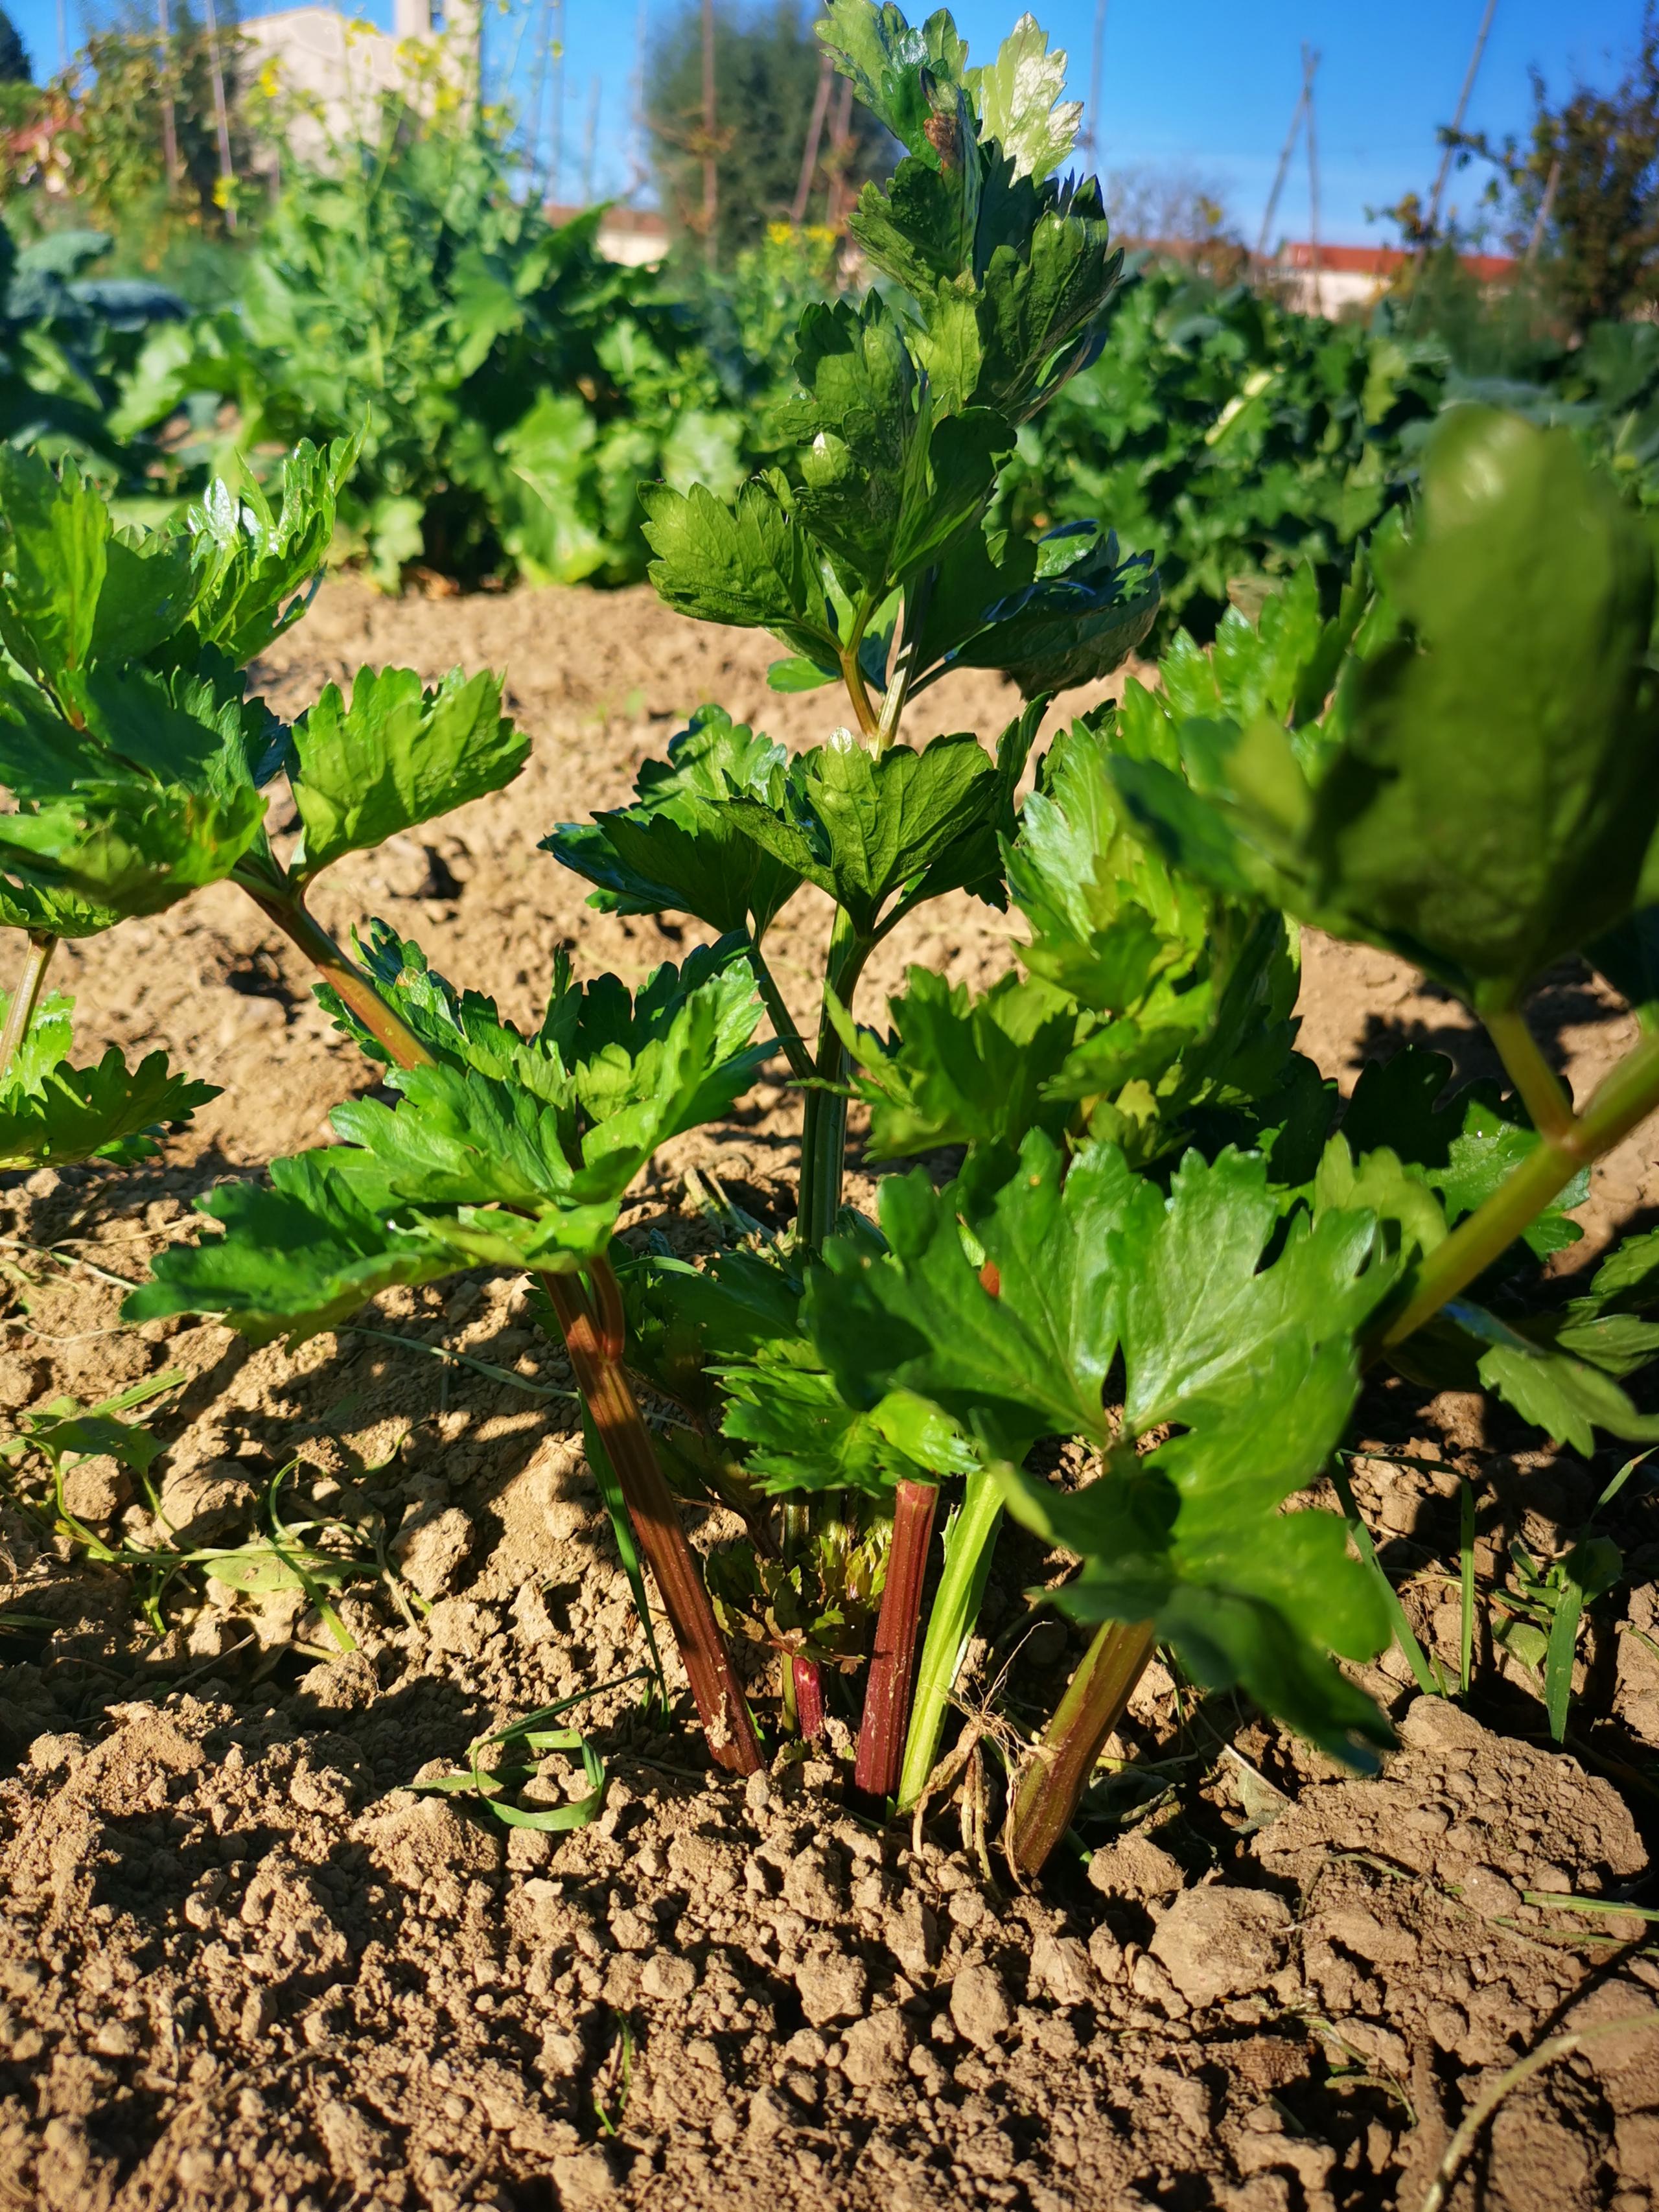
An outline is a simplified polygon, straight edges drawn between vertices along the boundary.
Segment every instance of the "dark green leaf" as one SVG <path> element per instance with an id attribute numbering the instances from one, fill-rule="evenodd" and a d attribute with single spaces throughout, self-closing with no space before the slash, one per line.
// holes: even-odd
<path id="1" fill-rule="evenodd" d="M 325 1153 L 273 1163 L 271 1188 L 255 1182 L 224 1182 L 200 1204 L 200 1210 L 227 1232 L 191 1245 L 173 1245 L 155 1255 L 153 1279 L 124 1303 L 123 1317 L 136 1323 L 178 1313 L 219 1313 L 257 1345 L 283 1335 L 296 1342 L 338 1325 L 382 1289 L 434 1279 L 471 1262 L 434 1235 L 392 1226 L 357 1198 L 331 1155 Z"/>
<path id="2" fill-rule="evenodd" d="M 259 654 L 303 613 L 307 593 L 319 577 L 332 539 L 337 496 L 356 463 L 362 436 L 337 440 L 323 450 L 303 440 L 282 465 L 279 501 L 274 508 L 262 487 L 249 478 L 239 496 L 219 480 L 186 518 L 197 571 L 191 623 L 203 643 L 217 645 L 239 666 Z"/>
<path id="3" fill-rule="evenodd" d="M 881 1220 L 890 1253 L 880 1257 L 846 1238 L 832 1239 L 807 1288 L 804 1313 L 807 1329 L 851 1403 L 870 1406 L 891 1389 L 908 1389 L 939 1404 L 954 1420 L 983 1436 L 994 1449 L 1017 1458 L 1042 1433 L 1107 1435 L 1100 1391 L 1117 1342 L 1119 1286 L 1109 1251 L 1112 1231 L 1158 1208 L 1158 1193 L 1132 1175 L 1119 1152 L 1100 1146 L 1081 1154 L 1062 1182 L 1062 1158 L 1047 1137 L 1034 1132 L 1000 1170 L 1006 1180 L 991 1188 L 981 1182 L 935 1191 L 925 1173 L 887 1179 L 881 1187 Z M 997 1294 L 987 1288 L 986 1261 L 995 1272 Z M 975 1249 L 964 1244 L 964 1219 Z"/>
<path id="4" fill-rule="evenodd" d="M 43 456 L 8 445 L 0 447 L 0 560 L 3 560 L 4 584 L 0 594 L 0 631 L 7 647 L 33 677 L 49 683 L 84 670 L 90 655 L 106 568 L 110 523 L 106 501 L 70 459 L 56 472 Z"/>
<path id="5" fill-rule="evenodd" d="M 656 556 L 648 572 L 653 586 L 668 605 L 696 618 L 738 626 L 766 628 L 811 659 L 837 651 L 836 635 L 812 546 L 787 504 L 788 489 L 781 477 L 768 477 L 744 485 L 733 508 L 726 508 L 700 484 L 685 495 L 663 485 L 642 486 L 640 497 L 647 516 L 645 534 Z"/>
<path id="6" fill-rule="evenodd" d="M 854 1060 L 865 1072 L 854 1086 L 871 1109 L 870 1155 L 885 1160 L 951 1144 L 1017 1145 L 1036 1126 L 1058 1138 L 1069 1115 L 1067 1104 L 1046 1098 L 1046 1089 L 1058 1076 L 1078 1031 L 1077 1011 L 1063 995 L 1040 981 L 1005 975 L 980 999 L 927 969 L 912 967 L 904 995 L 889 1002 L 896 1033 L 884 1042 L 870 1031 L 844 1032 Z"/>
<path id="7" fill-rule="evenodd" d="M 411 670 L 361 670 L 354 679 L 349 705 L 332 684 L 294 725 L 290 781 L 304 833 L 293 872 L 304 882 L 349 851 L 371 849 L 389 838 L 504 786 L 518 774 L 529 753 L 529 739 L 501 713 L 500 682 L 486 672 L 468 679 L 457 669 L 428 691 Z"/>
<path id="8" fill-rule="evenodd" d="M 912 27 L 892 0 L 826 0 L 825 12 L 817 27 L 819 37 L 841 74 L 850 80 L 859 98 L 912 153 L 937 163 L 939 158 L 925 127 L 936 110 L 928 95 L 928 82 L 951 87 L 963 83 L 968 50 L 947 11 L 939 9 L 919 27 Z"/>
<path id="9" fill-rule="evenodd" d="M 1324 748 L 1296 744 L 1273 718 L 1188 720 L 1181 743 L 1200 800 L 1159 768 L 1139 762 L 1114 768 L 1121 788 L 1182 864 L 1224 887 L 1246 886 L 1339 933 L 1389 946 L 1474 998 L 1508 1005 L 1541 966 L 1604 933 L 1630 911 L 1659 807 L 1659 703 L 1645 657 L 1653 605 L 1653 551 L 1641 523 L 1584 460 L 1569 434 L 1468 406 L 1449 415 L 1430 447 L 1415 533 L 1382 559 L 1389 617 L 1362 631 L 1359 651 L 1338 683 Z"/>
<path id="10" fill-rule="evenodd" d="M 165 1128 L 187 1121 L 194 1109 L 219 1095 L 216 1087 L 191 1081 L 171 1070 L 165 1054 L 157 1052 L 131 1068 L 114 1046 L 92 1067 L 75 1068 L 68 1064 L 70 1000 L 55 995 L 43 1004 L 0 1084 L 0 1170 L 21 1170 L 99 1158 L 125 1164 L 147 1158 Z M 0 990 L 0 1023 L 4 1019 L 8 994 Z"/>
<path id="11" fill-rule="evenodd" d="M 884 901 L 999 815 L 1002 788 L 996 766 L 972 735 L 936 738 L 921 752 L 896 744 L 878 757 L 846 732 L 791 763 L 779 806 L 747 796 L 731 799 L 725 810 L 738 827 L 794 873 L 830 892 L 847 910 L 861 934 L 872 932 Z"/>
<path id="12" fill-rule="evenodd" d="M 1006 673 L 1028 699 L 1093 682 L 1115 670 L 1149 635 L 1158 611 L 1158 576 L 1144 554 L 1120 562 L 1115 535 L 1090 524 L 1062 525 L 1037 543 L 1036 574 L 1032 580 L 985 605 L 984 625 L 952 650 L 944 665 L 994 668 Z"/>
<path id="13" fill-rule="evenodd" d="M 541 847 L 599 887 L 588 902 L 602 910 L 631 914 L 686 911 L 723 933 L 749 927 L 760 938 L 801 880 L 733 822 L 724 802 L 733 796 L 750 795 L 770 805 L 780 805 L 787 756 L 783 748 L 733 723 L 721 709 L 703 708 L 687 729 L 671 741 L 666 763 L 647 763 L 637 780 L 632 805 L 599 814 L 589 824 L 562 823 Z"/>

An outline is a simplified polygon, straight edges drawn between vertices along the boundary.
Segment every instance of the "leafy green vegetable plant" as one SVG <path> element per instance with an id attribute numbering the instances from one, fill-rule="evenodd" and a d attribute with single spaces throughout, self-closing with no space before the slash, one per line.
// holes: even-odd
<path id="1" fill-rule="evenodd" d="M 130 1314 L 216 1311 L 258 1340 L 338 1327 L 374 1291 L 482 1264 L 528 1272 L 571 1356 L 596 1473 L 657 1582 L 716 1759 L 746 1772 L 761 1756 L 753 1715 L 720 1624 L 777 1652 L 786 1715 L 811 1736 L 863 1674 L 852 1786 L 872 1810 L 925 1797 L 1006 1512 L 1079 1562 L 1054 1597 L 1095 1637 L 1011 1790 L 1006 1843 L 1021 1878 L 1038 1873 L 1073 1820 L 1100 1752 L 1158 1643 L 1205 1686 L 1239 1689 L 1334 1754 L 1364 1764 L 1388 1729 L 1340 1663 L 1374 1656 L 1399 1617 L 1350 1521 L 1308 1496 L 1342 1448 L 1367 1367 L 1385 1358 L 1419 1382 L 1477 1381 L 1561 1438 L 1650 1433 L 1624 1384 L 1659 1342 L 1652 1239 L 1632 1239 L 1565 1310 L 1532 1296 L 1595 1158 L 1659 1106 L 1654 555 L 1647 535 L 1567 434 L 1469 407 L 1429 444 L 1416 512 L 1382 531 L 1336 603 L 1304 573 L 1201 651 L 1178 637 L 1156 692 L 1134 685 L 1033 755 L 1053 694 L 1115 669 L 1157 620 L 1158 579 L 1095 522 L 1030 539 L 995 521 L 999 477 L 1024 427 L 1107 345 L 1120 267 L 1093 181 L 1059 176 L 1076 123 L 1041 31 L 1023 18 L 989 68 L 973 69 L 949 16 L 831 0 L 824 48 L 906 151 L 852 220 L 878 283 L 800 319 L 785 461 L 727 498 L 656 483 L 641 492 L 659 591 L 685 613 L 775 634 L 780 689 L 842 688 L 851 723 L 794 757 L 709 706 L 640 775 L 632 801 L 545 841 L 607 910 L 690 917 L 718 940 L 629 991 L 556 965 L 541 1024 L 526 1034 L 380 924 L 348 961 L 304 906 L 315 869 L 511 776 L 523 755 L 490 688 L 368 676 L 284 731 L 245 696 L 239 665 L 286 613 L 341 461 L 301 456 L 289 503 L 149 544 L 101 536 L 76 479 L 30 478 L 45 525 L 10 526 L 4 635 L 13 659 L 0 767 L 21 807 L 0 820 L 0 868 L 27 930 L 142 910 L 229 875 L 316 961 L 332 1007 L 396 1096 L 339 1109 L 335 1148 L 276 1163 L 269 1186 L 224 1185 L 204 1209 L 223 1233 L 163 1254 Z M 1448 1093 L 1443 1062 L 1415 1051 L 1363 1078 L 1346 1107 L 1293 1048 L 1301 923 L 1402 952 L 1484 1020 L 1513 1084 Z M 696 1263 L 616 1237 L 629 1186 L 661 1143 L 725 1114 L 775 1052 L 802 1095 L 798 1204 L 787 1225 L 719 1210 L 717 1249 Z M 879 1032 L 860 1018 L 857 992 L 873 951 L 929 898 L 963 890 L 1012 916 L 1010 969 L 978 996 L 913 969 Z M 1569 1101 L 1527 1026 L 1527 995 L 1549 963 L 1583 951 L 1641 1013 L 1642 1041 L 1581 1109 Z M 959 665 L 1003 671 L 1026 701 L 991 752 L 967 733 L 910 737 L 925 696 Z M 832 906 L 813 1024 L 798 1031 L 766 958 L 770 925 L 806 883 Z M 849 1102 L 859 1100 L 878 1164 L 959 1147 L 955 1172 L 889 1175 L 872 1222 L 843 1203 Z M 730 1508 L 745 1532 L 702 1576 L 675 1497 Z M 304 830 L 286 863 L 270 852 L 258 793 L 285 771 Z M 1079 1487 L 1044 1474 L 1060 1445 L 1093 1471 Z M 98 629 L 113 577 L 125 628 Z M 636 1382 L 667 1413 L 648 1428 Z"/>
<path id="2" fill-rule="evenodd" d="M 646 557 L 635 486 L 642 477 L 735 484 L 764 439 L 762 406 L 772 366 L 717 356 L 711 321 L 681 311 L 666 279 L 608 262 L 598 249 L 599 208 L 556 228 L 519 186 L 502 112 L 393 94 L 311 163 L 284 152 L 282 187 L 240 264 L 235 299 L 152 334 L 127 378 L 113 426 L 130 438 L 181 416 L 186 451 L 212 453 L 222 410 L 234 406 L 238 453 L 360 434 L 361 463 L 343 492 L 340 520 L 379 582 L 394 589 L 405 566 L 417 562 L 465 580 L 514 570 L 533 580 L 626 581 L 641 574 Z"/>
<path id="3" fill-rule="evenodd" d="M 506 781 L 522 763 L 528 744 L 502 715 L 494 678 L 452 677 L 429 692 L 407 671 L 362 672 L 348 702 L 332 687 L 289 728 L 247 689 L 246 665 L 301 614 L 332 537 L 336 496 L 354 456 L 349 444 L 323 454 L 303 446 L 285 466 L 276 506 L 255 485 L 240 499 L 219 483 L 181 525 L 159 532 L 115 528 L 104 497 L 70 462 L 58 473 L 35 454 L 0 450 L 0 557 L 5 574 L 0 624 L 8 658 L 0 670 L 0 781 L 16 805 L 0 817 L 0 923 L 27 933 L 27 951 L 0 1040 L 0 1097 L 9 1162 L 78 1158 L 138 1138 L 151 1123 L 180 1118 L 213 1093 L 172 1077 L 159 1055 L 129 1072 L 116 1054 L 89 1072 L 67 1066 L 67 1006 L 40 1000 L 54 946 L 61 938 L 95 935 L 136 915 L 157 913 L 209 882 L 234 880 L 326 975 L 342 999 L 376 1017 L 381 1001 L 311 915 L 306 893 L 323 866 Z M 285 774 L 303 826 L 300 845 L 286 866 L 276 861 L 265 831 L 266 787 Z"/>
<path id="4" fill-rule="evenodd" d="M 1084 1562 L 1060 1602 L 1100 1630 L 1013 1795 L 1008 1848 L 1022 1873 L 1052 1852 L 1155 1642 L 1168 1639 L 1201 1682 L 1239 1686 L 1328 1748 L 1357 1759 L 1387 1730 L 1331 1658 L 1371 1656 L 1392 1626 L 1379 1581 L 1334 1514 L 1280 1508 L 1316 1480 L 1342 1440 L 1366 1364 L 1382 1356 L 1422 1376 L 1460 1361 L 1557 1434 L 1647 1434 L 1614 1370 L 1647 1355 L 1647 1265 L 1637 1246 L 1559 1322 L 1503 1316 L 1515 1270 L 1570 1241 L 1589 1163 L 1659 1103 L 1659 1066 L 1645 1042 L 1581 1115 L 1571 1114 L 1523 1023 L 1522 997 L 1549 962 L 1583 946 L 1643 1004 L 1655 811 L 1651 551 L 1565 434 L 1467 410 L 1436 441 L 1413 525 L 1385 535 L 1332 617 L 1300 579 L 1251 623 L 1229 617 L 1209 657 L 1178 641 L 1164 688 L 1079 725 L 1044 757 L 1033 797 L 1012 805 L 1035 726 L 1024 718 L 981 764 L 935 739 L 884 805 L 904 705 L 932 675 L 929 594 L 975 571 L 966 525 L 925 586 L 904 568 L 903 499 L 939 352 L 933 316 L 959 313 L 972 258 L 933 289 L 974 193 L 951 165 L 965 140 L 948 88 L 961 62 L 944 18 L 914 33 L 886 9 L 830 17 L 829 40 L 914 152 L 886 194 L 866 194 L 859 234 L 916 302 L 899 338 L 918 371 L 915 398 L 877 308 L 836 313 L 838 356 L 866 398 L 849 440 L 820 398 L 829 325 L 808 317 L 799 364 L 810 454 L 726 508 L 696 496 L 653 503 L 659 587 L 686 611 L 772 628 L 796 653 L 774 676 L 789 688 L 840 672 L 862 734 L 792 763 L 708 710 L 620 812 L 551 841 L 609 903 L 746 928 L 756 953 L 793 875 L 828 890 L 836 904 L 817 1048 L 779 1029 L 807 1094 L 799 1219 L 775 1265 L 789 1291 L 764 1319 L 657 1268 L 644 1296 L 672 1316 L 716 1379 L 723 1432 L 762 1489 L 817 1499 L 884 1498 L 891 1534 L 854 1778 L 872 1796 L 922 1795 L 1005 1505 Z M 1516 1088 L 1449 1099 L 1431 1056 L 1411 1055 L 1362 1085 L 1340 1128 L 1330 1091 L 1293 1052 L 1294 924 L 1304 920 L 1405 952 L 1486 1019 Z M 1024 914 L 1020 967 L 978 1000 L 914 973 L 885 1040 L 859 1027 L 849 1004 L 870 945 L 933 889 L 981 885 Z M 879 1235 L 833 1211 L 849 1059 L 878 1157 L 966 1144 L 963 1173 L 942 1193 L 921 1175 L 884 1185 Z M 983 878 L 967 864 L 968 813 L 944 848 L 896 840 L 1001 770 Z M 1034 1445 L 1079 1437 L 1103 1471 L 1074 1501 L 1021 1469 Z M 966 1479 L 919 1662 L 914 1656 L 939 1482 Z M 941 529 L 966 509 L 978 462 L 963 434 L 949 479 L 927 482 Z M 926 207 L 932 263 L 905 257 Z M 1073 681 L 1057 617 L 1050 681 Z M 736 1255 L 702 1279 L 736 1289 Z M 1010 556 L 976 521 L 992 568 Z M 886 825 L 902 858 L 880 873 Z M 1121 1362 L 1121 1409 L 1102 1405 Z"/>
<path id="5" fill-rule="evenodd" d="M 218 488 L 181 528 L 153 534 L 113 531 L 105 503 L 74 470 L 0 454 L 6 477 L 0 776 L 17 803 L 0 818 L 0 915 L 29 934 L 23 997 L 36 998 L 52 942 L 161 909 L 208 881 L 234 880 L 313 962 L 335 1015 L 389 1071 L 400 1109 L 360 1103 L 338 1109 L 339 1151 L 278 1164 L 270 1189 L 231 1186 L 215 1203 L 231 1235 L 167 1264 L 129 1304 L 132 1313 L 223 1310 L 255 1337 L 307 1334 L 346 1317 L 377 1289 L 489 1262 L 538 1270 L 599 1441 L 668 1607 L 718 1756 L 745 1771 L 758 1757 L 751 1723 L 620 1359 L 621 1297 L 604 1255 L 623 1192 L 659 1143 L 728 1107 L 768 1052 L 750 1042 L 760 1012 L 749 972 L 730 946 L 661 971 L 632 999 L 612 977 L 579 988 L 562 964 L 538 1035 L 521 1037 L 485 1001 L 457 994 L 386 931 L 372 939 L 367 969 L 347 957 L 312 915 L 306 894 L 323 867 L 507 782 L 523 763 L 528 743 L 501 714 L 495 679 L 454 676 L 429 690 L 405 671 L 361 672 L 348 699 L 332 686 L 289 727 L 247 692 L 245 665 L 300 615 L 331 536 L 336 495 L 353 456 L 349 445 L 323 455 L 303 447 L 285 470 L 280 507 Z M 18 1082 L 44 1091 L 29 1157 L 61 1156 L 88 1116 L 72 1077 L 47 1066 L 56 1017 L 24 1031 Z M 279 860 L 264 830 L 265 786 L 284 775 L 301 825 L 297 846 Z M 138 1127 L 160 1112 L 152 1066 Z M 586 1267 L 592 1298 L 572 1279 Z"/>

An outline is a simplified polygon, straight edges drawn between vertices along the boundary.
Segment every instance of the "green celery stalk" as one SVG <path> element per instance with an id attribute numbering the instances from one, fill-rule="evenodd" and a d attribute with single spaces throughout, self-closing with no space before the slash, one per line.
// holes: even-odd
<path id="1" fill-rule="evenodd" d="M 944 1565 L 918 1664 L 911 1719 L 900 1774 L 897 1802 L 902 1812 L 919 1801 L 937 1762 L 946 1711 L 981 1607 L 1002 1513 L 1000 1493 L 992 1475 L 981 1468 L 967 1476 L 963 1500 L 951 1516 L 944 1538 Z"/>

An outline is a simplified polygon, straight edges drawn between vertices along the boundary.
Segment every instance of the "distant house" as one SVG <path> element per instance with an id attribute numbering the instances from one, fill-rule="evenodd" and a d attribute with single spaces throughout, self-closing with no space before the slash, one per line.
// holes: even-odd
<path id="1" fill-rule="evenodd" d="M 1369 307 L 1377 301 L 1413 257 L 1399 248 L 1315 245 L 1306 240 L 1283 243 L 1268 265 L 1270 272 L 1282 282 L 1290 305 L 1300 311 L 1336 317 L 1346 308 Z M 1481 287 L 1498 286 L 1510 280 L 1518 264 L 1512 256 L 1468 254 L 1458 257 L 1464 270 Z"/>
<path id="2" fill-rule="evenodd" d="M 417 97 L 434 50 L 447 54 L 453 67 L 477 52 L 481 18 L 475 0 L 455 0 L 441 23 L 434 23 L 430 0 L 394 0 L 393 29 L 390 36 L 325 4 L 305 5 L 243 19 L 239 27 L 252 64 L 249 75 L 264 79 L 286 107 L 285 145 L 298 158 L 314 161 L 341 140 L 372 133 L 375 109 L 382 94 L 402 90 Z"/>
<path id="3" fill-rule="evenodd" d="M 629 266 L 656 266 L 666 257 L 669 243 L 668 224 L 663 216 L 657 211 L 614 204 L 605 210 L 596 239 L 600 253 L 613 262 Z M 550 224 L 561 227 L 585 211 L 580 206 L 547 203 L 544 210 Z"/>

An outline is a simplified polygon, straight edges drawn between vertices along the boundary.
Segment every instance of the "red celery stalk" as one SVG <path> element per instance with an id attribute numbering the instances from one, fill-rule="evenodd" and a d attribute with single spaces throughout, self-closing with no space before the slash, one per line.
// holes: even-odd
<path id="1" fill-rule="evenodd" d="M 549 1274 L 544 1278 L 568 1351 L 575 1379 L 611 1462 L 641 1547 L 662 1597 L 714 1758 L 720 1765 L 740 1776 L 757 1771 L 763 1763 L 746 1699 L 714 1613 L 696 1559 L 686 1538 L 629 1379 L 614 1350 L 621 1299 L 607 1261 L 591 1262 L 604 1322 L 598 1320 L 575 1282 L 568 1276 Z"/>
<path id="2" fill-rule="evenodd" d="M 790 1662 L 799 1730 L 803 1740 L 811 1741 L 824 1733 L 825 1712 L 821 1668 L 817 1662 L 794 1657 Z"/>
<path id="3" fill-rule="evenodd" d="M 607 1260 L 600 1258 L 589 1265 L 599 1309 L 597 1316 L 572 1278 L 550 1273 L 544 1277 L 569 1352 L 576 1382 L 612 1462 L 642 1552 L 657 1583 L 715 1761 L 729 1771 L 746 1776 L 763 1764 L 748 1706 L 623 1365 L 625 1325 L 622 1292 Z M 272 899 L 245 885 L 261 908 L 310 959 L 401 1068 L 430 1065 L 434 1057 L 377 991 L 370 978 L 349 961 L 299 898 Z"/>
<path id="4" fill-rule="evenodd" d="M 922 1592 L 939 1493 L 936 1485 L 908 1480 L 899 1484 L 895 1502 L 893 1535 L 867 1681 L 854 1769 L 854 1788 L 869 1799 L 884 1803 L 896 1794 L 914 1686 Z"/>

